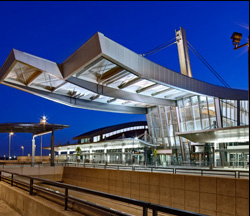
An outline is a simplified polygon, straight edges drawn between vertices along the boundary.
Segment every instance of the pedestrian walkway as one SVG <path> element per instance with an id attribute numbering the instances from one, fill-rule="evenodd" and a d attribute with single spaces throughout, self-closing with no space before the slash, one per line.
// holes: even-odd
<path id="1" fill-rule="evenodd" d="M 21 215 L 11 208 L 2 200 L 0 200 L 0 215 L 3 216 L 21 216 Z"/>

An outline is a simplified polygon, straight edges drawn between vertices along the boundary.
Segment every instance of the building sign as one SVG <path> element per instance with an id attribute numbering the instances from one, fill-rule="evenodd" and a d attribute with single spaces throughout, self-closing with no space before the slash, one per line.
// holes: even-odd
<path id="1" fill-rule="evenodd" d="M 172 149 L 160 149 L 162 150 L 158 150 L 157 154 L 172 154 Z"/>

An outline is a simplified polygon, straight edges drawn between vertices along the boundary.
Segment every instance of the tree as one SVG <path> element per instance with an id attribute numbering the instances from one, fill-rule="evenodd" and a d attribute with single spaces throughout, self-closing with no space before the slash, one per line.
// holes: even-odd
<path id="1" fill-rule="evenodd" d="M 82 149 L 78 146 L 75 151 L 76 151 L 76 155 L 79 156 L 80 156 L 81 150 Z"/>

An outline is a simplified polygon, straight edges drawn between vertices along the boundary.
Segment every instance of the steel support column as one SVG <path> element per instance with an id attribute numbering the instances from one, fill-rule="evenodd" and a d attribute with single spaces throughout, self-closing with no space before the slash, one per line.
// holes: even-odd
<path id="1" fill-rule="evenodd" d="M 152 108 L 148 108 L 147 111 L 147 115 L 146 115 L 149 128 L 149 132 L 151 132 L 151 135 L 153 144 L 154 144 L 158 143 L 156 142 L 155 131 L 154 131 L 155 129 L 153 124 L 152 115 Z"/>
<path id="2" fill-rule="evenodd" d="M 32 161 L 31 165 L 34 166 L 35 158 L 35 138 L 33 134 L 32 141 Z"/>
<path id="3" fill-rule="evenodd" d="M 240 126 L 240 100 L 237 100 L 237 126 Z"/>
<path id="4" fill-rule="evenodd" d="M 216 118 L 217 122 L 217 126 L 218 128 L 222 128 L 222 119 L 220 105 L 220 100 L 219 98 L 215 98 L 214 100 L 215 104 Z"/>
<path id="5" fill-rule="evenodd" d="M 169 148 L 173 149 L 172 148 L 172 146 L 170 136 L 169 126 L 170 127 L 169 125 L 170 119 L 168 119 L 167 111 L 167 107 L 165 105 L 164 107 L 166 121 L 166 125 L 167 135 L 168 142 L 169 146 L 168 144 Z M 169 107 L 170 115 L 171 117 L 171 107 Z M 172 158 L 172 155 L 171 156 Z"/>
<path id="6" fill-rule="evenodd" d="M 125 164 L 126 162 L 125 148 L 123 146 L 122 151 L 122 164 Z"/>
<path id="7" fill-rule="evenodd" d="M 158 110 L 159 114 L 160 124 L 161 136 L 163 144 L 163 148 L 166 149 L 165 137 L 164 130 L 163 121 L 161 113 L 161 106 L 158 106 Z"/>
<path id="8" fill-rule="evenodd" d="M 40 152 L 40 158 L 42 164 L 42 137 L 41 135 L 41 139 Z"/>
<path id="9" fill-rule="evenodd" d="M 55 166 L 54 159 L 55 158 L 54 155 L 54 130 L 52 130 L 51 137 L 51 148 L 50 152 L 51 156 L 51 166 Z"/>

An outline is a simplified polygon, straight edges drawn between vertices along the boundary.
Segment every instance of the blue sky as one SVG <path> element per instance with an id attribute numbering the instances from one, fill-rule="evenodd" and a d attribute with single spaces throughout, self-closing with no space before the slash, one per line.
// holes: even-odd
<path id="1" fill-rule="evenodd" d="M 13 48 L 50 60 L 61 63 L 98 31 L 115 41 L 139 54 L 144 53 L 175 36 L 175 30 L 181 26 L 186 30 L 187 39 L 228 83 L 233 88 L 248 90 L 248 64 L 247 47 L 234 51 L 230 37 L 234 31 L 243 33 L 242 43 L 246 42 L 249 34 L 249 1 L 175 1 L 155 2 L 151 1 L 125 2 L 66 2 L 44 2 L 0 2 L 1 11 L 0 16 L 1 29 L 0 40 L 0 67 L 3 63 Z M 55 133 L 55 144 L 61 143 L 72 142 L 72 137 L 93 129 L 110 125 L 132 121 L 146 120 L 146 116 L 93 111 L 68 107 L 0 84 L 0 123 L 15 122 L 38 122 L 42 115 L 47 115 L 49 123 L 67 124 L 71 127 Z M 148 57 L 151 60 L 175 71 L 180 72 L 176 44 Z M 206 67 L 190 51 L 191 66 L 194 78 L 217 85 L 222 85 Z M 12 138 L 12 154 L 21 155 L 21 145 L 25 145 L 25 154 L 31 153 L 31 134 L 15 134 Z M 8 153 L 8 134 L 0 134 L 0 157 Z M 43 138 L 45 146 L 49 146 L 51 136 L 47 135 Z M 40 139 L 36 138 L 38 145 L 40 145 Z"/>

